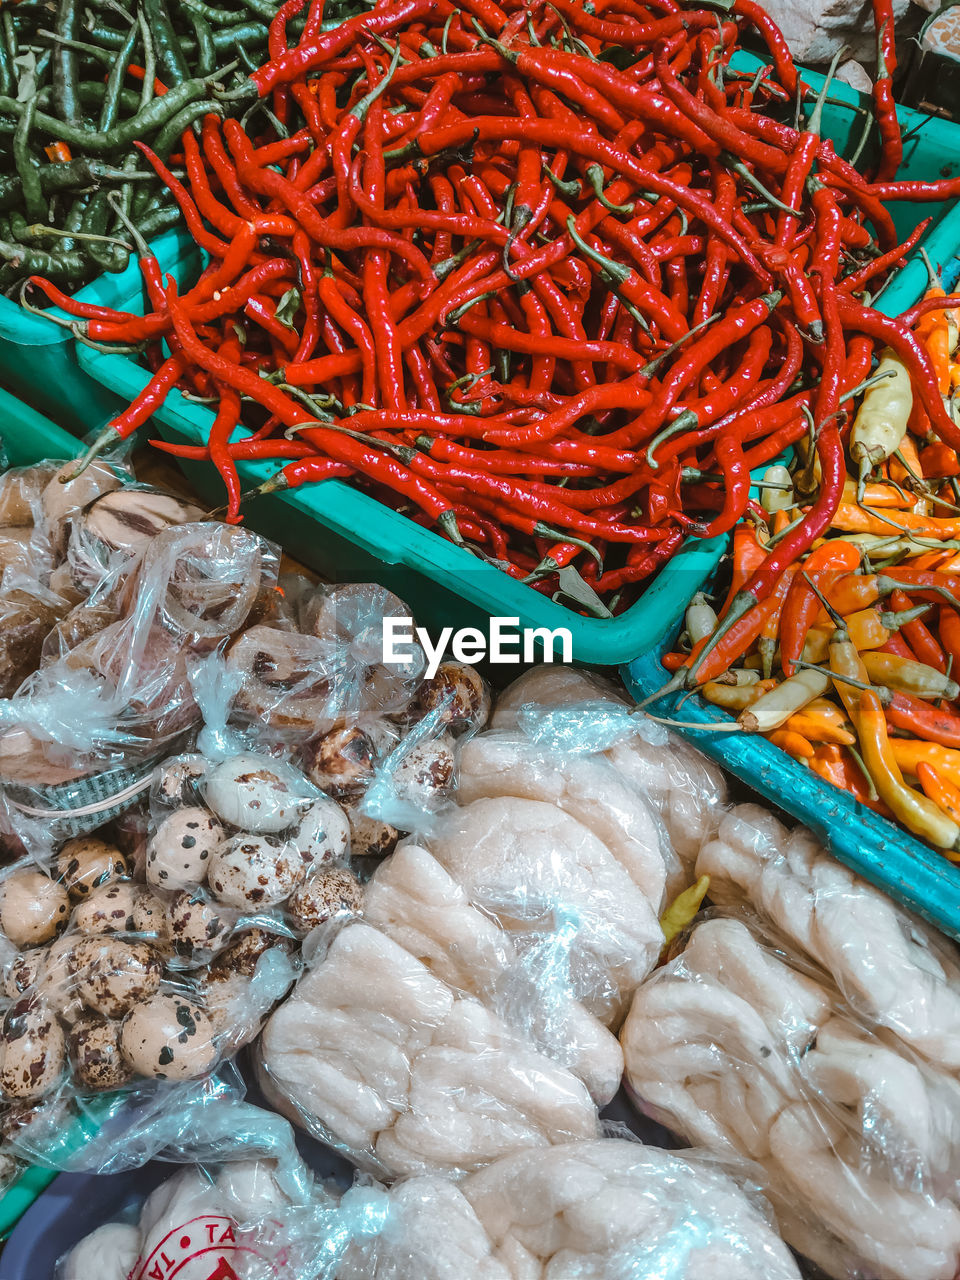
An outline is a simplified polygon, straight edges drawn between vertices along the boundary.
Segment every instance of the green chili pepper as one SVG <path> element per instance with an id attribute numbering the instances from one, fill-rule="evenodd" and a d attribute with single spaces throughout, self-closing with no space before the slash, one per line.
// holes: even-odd
<path id="1" fill-rule="evenodd" d="M 181 47 L 179 38 L 176 34 L 164 0 L 141 0 L 141 11 L 149 25 L 161 72 L 161 80 L 172 90 L 187 80 L 190 73 Z"/>
<path id="2" fill-rule="evenodd" d="M 216 71 L 216 51 L 213 41 L 213 35 L 209 22 L 200 14 L 188 9 L 188 15 L 195 32 L 197 41 L 196 73 L 202 76 L 210 76 Z"/>
<path id="3" fill-rule="evenodd" d="M 23 108 L 19 123 L 13 138 L 13 151 L 15 164 L 21 181 L 24 204 L 28 219 L 34 223 L 46 219 L 47 211 L 38 170 L 30 150 L 30 136 L 37 114 L 37 101 L 35 95 Z"/>
<path id="4" fill-rule="evenodd" d="M 56 23 L 56 34 L 59 39 L 53 62 L 53 78 L 55 97 L 55 108 L 66 123 L 75 127 L 80 125 L 82 116 L 79 98 L 79 62 L 76 51 L 69 43 L 75 40 L 79 29 L 80 8 L 76 0 L 59 0 Z"/>
<path id="5" fill-rule="evenodd" d="M 156 136 L 152 148 L 161 159 L 165 161 L 178 144 L 183 133 L 187 129 L 196 121 L 211 113 L 222 117 L 225 113 L 222 105 L 212 99 L 188 104 L 169 121 Z"/>
<path id="6" fill-rule="evenodd" d="M 181 218 L 180 209 L 174 204 L 159 205 L 159 206 L 138 220 L 140 232 L 146 238 L 151 238 L 172 227 L 177 225 Z"/>
<path id="7" fill-rule="evenodd" d="M 213 34 L 214 45 L 218 52 L 226 52 L 235 48 L 242 49 L 260 44 L 265 44 L 268 35 L 266 26 L 255 23 L 248 23 L 237 26 L 215 30 Z"/>
<path id="8" fill-rule="evenodd" d="M 97 156 L 112 155 L 127 147 L 135 140 L 151 136 L 188 103 L 196 100 L 208 93 L 208 86 L 203 79 L 193 79 L 180 84 L 163 96 L 154 99 L 133 117 L 124 121 L 108 132 L 88 132 L 80 128 L 74 128 L 44 113 L 36 112 L 35 121 L 38 130 L 75 148 Z M 26 105 L 0 96 L 0 111 L 22 117 L 27 111 Z"/>
<path id="9" fill-rule="evenodd" d="M 138 29 L 135 25 L 129 32 L 122 48 L 117 55 L 108 78 L 97 130 L 104 132 L 111 130 L 117 121 L 124 78 L 138 37 Z"/>
<path id="10" fill-rule="evenodd" d="M 19 275 L 38 274 L 61 280 L 80 281 L 88 271 L 87 260 L 77 251 L 62 252 L 57 254 L 34 248 L 27 249 L 23 245 L 0 240 L 0 257 L 15 265 Z"/>

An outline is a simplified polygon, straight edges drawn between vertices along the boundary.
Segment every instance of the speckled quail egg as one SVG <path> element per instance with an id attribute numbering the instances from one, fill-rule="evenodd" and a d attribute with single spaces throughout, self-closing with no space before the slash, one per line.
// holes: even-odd
<path id="1" fill-rule="evenodd" d="M 76 987 L 74 955 L 75 946 L 83 939 L 72 933 L 68 933 L 56 939 L 43 949 L 44 959 L 37 986 L 37 995 L 55 1007 L 61 1020 L 69 1024 L 75 1021 L 84 1012 Z"/>
<path id="2" fill-rule="evenodd" d="M 46 958 L 46 949 L 42 947 L 19 953 L 4 966 L 2 985 L 3 993 L 11 999 L 16 1000 L 37 983 L 44 966 Z"/>
<path id="3" fill-rule="evenodd" d="M 164 1079 L 192 1079 L 205 1075 L 216 1063 L 217 1051 L 211 1019 L 199 1005 L 183 996 L 164 992 L 156 994 L 132 1010 L 123 1023 L 120 1036 L 120 1049 L 124 1059 L 136 1074 Z"/>
<path id="4" fill-rule="evenodd" d="M 115 881 L 94 890 L 74 909 L 73 924 L 81 932 L 87 935 L 126 932 L 133 928 L 133 912 L 142 888 L 129 881 Z"/>
<path id="5" fill-rule="evenodd" d="M 163 972 L 162 960 L 148 943 L 137 941 L 128 942 L 106 935 L 82 939 L 74 948 L 72 961 L 75 973 L 77 994 L 87 1007 L 109 1018 L 119 1018 L 158 990 Z"/>
<path id="6" fill-rule="evenodd" d="M 349 820 L 341 807 L 334 801 L 325 796 L 312 803 L 303 815 L 297 827 L 290 837 L 290 843 L 294 846 L 304 862 L 315 867 L 325 862 L 335 861 L 345 857 L 349 849 L 350 833 Z"/>
<path id="7" fill-rule="evenodd" d="M 310 876 L 291 897 L 287 905 L 287 910 L 292 922 L 298 929 L 309 931 L 340 913 L 359 914 L 362 908 L 363 894 L 359 879 L 348 871 L 329 867 Z"/>
<path id="8" fill-rule="evenodd" d="M 169 804 L 195 804 L 199 796 L 199 786 L 208 769 L 208 765 L 201 756 L 195 755 L 175 759 L 159 767 L 156 775 L 155 786 L 158 799 Z"/>
<path id="9" fill-rule="evenodd" d="M 93 837 L 78 837 L 67 842 L 59 852 L 57 860 L 58 874 L 73 901 L 84 899 L 92 890 L 129 875 L 129 866 L 122 852 L 114 845 Z"/>
<path id="10" fill-rule="evenodd" d="M 455 757 L 452 740 L 444 737 L 436 740 L 419 742 L 408 750 L 393 771 L 393 782 L 398 797 L 413 804 L 429 803 L 431 798 L 445 793 L 452 783 L 455 767 Z"/>
<path id="11" fill-rule="evenodd" d="M 148 844 L 146 859 L 146 880 L 152 885 L 172 890 L 187 888 L 202 884 L 206 877 L 209 856 L 221 842 L 224 834 L 222 826 L 205 808 L 188 807 L 173 811 L 159 826 Z"/>
<path id="12" fill-rule="evenodd" d="M 400 831 L 391 825 L 361 812 L 357 805 L 345 805 L 351 832 L 351 854 L 356 857 L 382 857 L 392 853 L 400 839 Z"/>
<path id="13" fill-rule="evenodd" d="M 281 937 L 261 928 L 254 928 L 245 932 L 225 949 L 210 965 L 209 972 L 216 977 L 239 976 L 248 978 L 253 976 L 259 959 L 269 950 L 275 947 L 281 947 L 285 950 L 290 950 L 293 944 L 289 939 Z"/>
<path id="14" fill-rule="evenodd" d="M 21 870 L 7 877 L 0 885 L 0 927 L 9 939 L 19 946 L 36 945 L 50 940 L 67 920 L 70 908 L 69 896 L 63 886 L 39 871 Z"/>
<path id="15" fill-rule="evenodd" d="M 81 1086 L 96 1091 L 116 1089 L 128 1081 L 133 1073 L 121 1054 L 119 1042 L 121 1022 L 86 1016 L 70 1029 L 68 1038 L 69 1050 L 75 1077 Z"/>
<path id="16" fill-rule="evenodd" d="M 265 908 L 285 901 L 305 875 L 305 864 L 293 846 L 287 844 L 274 845 L 261 835 L 237 835 L 222 845 L 212 857 L 208 873 L 208 886 L 219 901 L 225 905 L 245 910 Z"/>
<path id="17" fill-rule="evenodd" d="M 421 712 L 428 713 L 439 708 L 442 721 L 454 728 L 463 728 L 467 726 L 482 728 L 490 717 L 491 701 L 488 686 L 475 668 L 466 664 L 454 662 L 441 663 L 432 679 L 425 680 L 418 691 L 417 702 Z"/>
<path id="18" fill-rule="evenodd" d="M 361 791 L 372 777 L 376 756 L 375 747 L 369 735 L 358 727 L 332 729 L 306 748 L 305 766 L 309 777 L 317 786 L 336 795 L 350 795 Z"/>
<path id="19" fill-rule="evenodd" d="M 240 755 L 225 761 L 216 767 L 207 778 L 204 791 L 207 804 L 221 820 L 244 831 L 263 833 L 277 833 L 291 826 L 307 803 L 303 795 L 297 793 L 296 778 L 292 771 L 264 756 Z"/>
<path id="20" fill-rule="evenodd" d="M 62 1073 L 65 1061 L 65 1041 L 63 1032 L 54 1014 L 46 1003 L 25 999 L 12 1006 L 6 1015 L 0 1040 L 0 1091 L 8 1097 L 22 1099 L 39 1099 L 56 1084 Z"/>
<path id="21" fill-rule="evenodd" d="M 163 953 L 171 949 L 172 944 L 167 902 L 163 898 L 149 890 L 142 889 L 135 902 L 132 914 L 131 931 L 147 935 L 146 939 Z"/>
<path id="22" fill-rule="evenodd" d="M 225 946 L 230 936 L 232 924 L 217 904 L 208 900 L 196 891 L 182 890 L 175 894 L 167 905 L 167 918 L 170 938 L 177 953 L 189 959 L 203 959 L 215 954 Z"/>

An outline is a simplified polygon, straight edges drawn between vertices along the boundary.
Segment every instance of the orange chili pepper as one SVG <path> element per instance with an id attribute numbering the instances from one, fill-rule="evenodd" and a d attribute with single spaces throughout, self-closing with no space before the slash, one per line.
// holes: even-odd
<path id="1" fill-rule="evenodd" d="M 924 761 L 919 761 L 916 766 L 918 779 L 925 794 L 955 822 L 960 823 L 960 789 L 941 776 L 933 766 Z"/>
<path id="2" fill-rule="evenodd" d="M 133 78 L 142 82 L 145 78 L 146 72 L 144 68 L 135 64 L 128 64 L 127 71 Z M 161 96 L 167 93 L 167 87 L 160 80 L 155 78 L 154 83 L 154 92 L 157 96 Z"/>
<path id="3" fill-rule="evenodd" d="M 898 451 L 902 458 L 892 456 L 888 461 L 890 478 L 899 484 L 906 485 L 912 478 L 923 475 L 915 441 L 908 433 L 902 439 Z"/>
<path id="4" fill-rule="evenodd" d="M 808 556 L 802 567 L 803 572 L 795 576 L 790 586 L 782 611 L 780 634 L 781 666 L 785 676 L 790 677 L 795 673 L 797 661 L 800 657 L 807 634 L 821 610 L 817 595 L 807 579 L 815 583 L 820 590 L 826 593 L 831 585 L 860 564 L 860 550 L 853 544 L 840 538 L 822 544 Z"/>
<path id="5" fill-rule="evenodd" d="M 792 514 L 790 510 L 780 509 L 773 514 L 772 527 L 772 534 L 775 536 L 781 534 L 791 522 Z"/>
<path id="6" fill-rule="evenodd" d="M 960 476 L 960 459 L 955 451 L 947 445 L 941 442 L 934 442 L 925 447 L 920 456 L 920 462 L 921 472 L 924 478 L 935 478 Z"/>
<path id="7" fill-rule="evenodd" d="M 72 160 L 72 152 L 68 144 L 61 141 L 57 141 L 44 147 L 44 151 L 48 159 L 52 162 L 58 162 L 67 163 Z"/>
<path id="8" fill-rule="evenodd" d="M 856 736 L 848 730 L 837 726 L 808 713 L 808 709 L 789 717 L 782 728 L 799 734 L 811 742 L 824 743 L 851 746 L 856 745 Z"/>
<path id="9" fill-rule="evenodd" d="M 800 760 L 808 760 L 814 758 L 815 750 L 811 743 L 799 733 L 785 728 L 780 728 L 766 735 L 768 740 L 794 758 Z"/>
<path id="10" fill-rule="evenodd" d="M 932 311 L 921 317 L 914 330 L 926 347 L 937 378 L 941 395 L 948 395 L 950 391 L 950 330 L 946 315 L 941 311 Z M 934 285 L 925 294 L 926 298 L 942 297 L 946 296 L 943 289 Z"/>
<path id="11" fill-rule="evenodd" d="M 767 553 L 763 545 L 759 542 L 756 528 L 750 523 L 741 523 L 734 529 L 732 557 L 732 573 L 730 587 L 722 608 L 718 616 L 721 621 L 728 610 L 733 599 L 766 559 Z"/>
<path id="12" fill-rule="evenodd" d="M 828 744 L 816 749 L 814 757 L 809 762 L 810 769 L 839 789 L 850 794 L 860 803 L 885 817 L 892 817 L 891 812 L 883 802 L 871 795 L 861 769 L 846 750 L 839 746 Z"/>

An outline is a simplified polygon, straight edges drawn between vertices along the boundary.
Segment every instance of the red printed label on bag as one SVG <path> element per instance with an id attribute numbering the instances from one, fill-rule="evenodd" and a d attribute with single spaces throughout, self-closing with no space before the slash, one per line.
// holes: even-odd
<path id="1" fill-rule="evenodd" d="M 270 1246 L 270 1231 L 257 1231 L 256 1240 L 239 1232 L 232 1219 L 224 1216 L 202 1215 L 172 1230 L 160 1241 L 146 1259 L 138 1259 L 127 1280 L 206 1280 L 246 1280 L 250 1277 L 260 1280 L 281 1280 L 287 1273 L 282 1264 L 284 1257 L 271 1258 L 261 1251 L 264 1246 Z"/>

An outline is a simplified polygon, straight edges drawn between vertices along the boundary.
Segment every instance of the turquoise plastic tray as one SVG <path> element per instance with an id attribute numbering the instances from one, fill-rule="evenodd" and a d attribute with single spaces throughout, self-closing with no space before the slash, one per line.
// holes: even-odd
<path id="1" fill-rule="evenodd" d="M 118 411 L 118 397 L 84 371 L 77 358 L 77 346 L 69 330 L 45 318 L 24 310 L 16 302 L 0 295 L 0 386 L 76 435 L 97 431 Z M 87 299 L 93 290 L 100 304 L 113 306 L 123 297 L 128 297 L 139 272 L 134 261 L 132 270 L 117 274 L 106 274 L 77 293 L 78 300 Z M 52 313 L 63 319 L 64 313 L 55 308 Z"/>
<path id="2" fill-rule="evenodd" d="M 516 617 L 522 627 L 571 630 L 575 661 L 614 666 L 651 650 L 660 634 L 715 567 L 728 544 L 726 536 L 706 542 L 690 540 L 648 586 L 641 600 L 615 619 L 583 618 L 340 481 L 330 481 L 295 492 L 259 500 L 248 507 L 245 519 L 323 573 L 342 580 L 372 577 L 399 591 L 426 625 L 483 625 L 489 615 Z M 907 139 L 902 176 L 927 179 L 960 171 L 960 127 L 906 109 L 900 113 Z M 900 205 L 892 210 L 903 238 L 922 216 L 938 217 L 923 241 L 934 262 L 947 261 L 960 245 L 960 208 Z M 140 392 L 148 380 L 148 372 L 125 356 L 106 354 L 80 347 L 79 364 L 95 380 L 125 402 Z M 175 391 L 153 419 L 164 438 L 196 444 L 206 439 L 214 416 L 209 409 L 190 403 Z M 847 86 L 835 84 L 824 115 L 824 129 L 839 151 L 856 145 L 862 125 L 861 96 Z M 201 267 L 197 249 L 177 230 L 160 239 L 156 246 L 162 267 L 181 280 L 192 280 Z M 907 266 L 883 294 L 881 308 L 893 315 L 911 305 L 924 290 L 927 273 L 918 259 Z M 183 467 L 198 490 L 218 505 L 223 499 L 219 482 L 208 466 Z M 248 464 L 239 467 L 245 487 L 253 487 L 271 473 L 273 466 Z M 120 305 L 138 310 L 141 296 L 138 285 Z M 759 65 L 756 59 L 741 54 L 738 66 L 747 71 Z M 815 89 L 823 83 L 822 77 L 807 72 L 804 77 Z"/>

